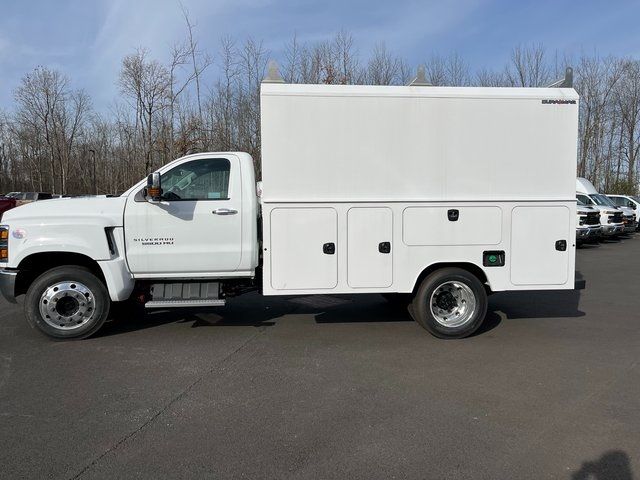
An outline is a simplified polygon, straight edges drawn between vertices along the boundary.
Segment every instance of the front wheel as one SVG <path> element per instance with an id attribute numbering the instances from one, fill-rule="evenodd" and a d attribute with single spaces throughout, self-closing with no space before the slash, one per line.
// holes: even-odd
<path id="1" fill-rule="evenodd" d="M 79 266 L 64 266 L 54 268 L 43 273 L 32 283 L 27 292 L 24 305 L 25 314 L 32 327 L 36 328 L 47 336 L 57 339 L 85 338 L 97 332 L 107 318 L 110 306 L 110 301 L 108 292 L 103 282 L 87 269 Z"/>
<path id="2" fill-rule="evenodd" d="M 414 319 L 424 328 L 438 338 L 464 338 L 475 332 L 480 326 L 484 320 L 488 305 L 486 290 L 478 278 L 466 270 L 458 268 L 445 268 L 434 272 L 427 276 L 420 285 L 411 305 L 411 309 Z"/>

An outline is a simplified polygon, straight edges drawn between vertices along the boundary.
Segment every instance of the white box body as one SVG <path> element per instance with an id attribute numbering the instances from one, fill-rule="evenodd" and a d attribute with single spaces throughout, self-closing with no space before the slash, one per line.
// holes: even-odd
<path id="1" fill-rule="evenodd" d="M 263 84 L 261 95 L 262 142 L 263 288 L 266 295 L 321 293 L 386 292 L 412 292 L 422 271 L 435 265 L 456 264 L 482 269 L 491 290 L 567 289 L 574 288 L 576 203 L 575 190 L 578 117 L 577 93 L 569 89 L 399 87 Z M 505 251 L 505 266 L 484 267 L 484 251 Z M 555 249 L 557 240 L 566 240 L 565 251 Z M 322 249 L 327 244 L 334 244 L 336 252 L 329 254 Z M 449 220 L 449 210 L 458 210 L 458 220 Z M 382 254 L 383 244 L 390 243 L 390 251 Z"/>

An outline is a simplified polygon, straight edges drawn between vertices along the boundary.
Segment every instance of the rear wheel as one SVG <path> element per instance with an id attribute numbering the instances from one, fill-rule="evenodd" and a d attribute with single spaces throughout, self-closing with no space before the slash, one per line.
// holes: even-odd
<path id="1" fill-rule="evenodd" d="M 109 312 L 110 302 L 108 292 L 102 281 L 87 269 L 79 266 L 64 266 L 54 268 L 42 274 L 32 283 L 27 292 L 24 305 L 25 314 L 30 324 L 49 337 L 60 339 L 85 338 L 95 333 L 103 324 L 107 318 Z"/>
<path id="2" fill-rule="evenodd" d="M 475 332 L 483 322 L 487 311 L 487 295 L 484 287 L 478 278 L 466 270 L 458 268 L 445 268 L 434 272 L 427 276 L 420 285 L 411 305 L 411 311 L 414 318 L 420 325 L 436 337 L 443 338 L 464 338 Z"/>

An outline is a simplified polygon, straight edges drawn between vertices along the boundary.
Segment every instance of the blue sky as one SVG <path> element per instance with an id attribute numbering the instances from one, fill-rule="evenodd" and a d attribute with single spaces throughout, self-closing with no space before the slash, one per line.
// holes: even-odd
<path id="1" fill-rule="evenodd" d="M 358 49 L 365 54 L 377 42 L 384 41 L 389 49 L 416 64 L 433 54 L 457 51 L 474 67 L 501 67 L 509 58 L 510 49 L 517 44 L 542 43 L 549 49 L 578 55 L 581 51 L 609 54 L 640 56 L 640 1 L 583 1 L 425 0 L 321 0 L 182 0 L 195 22 L 201 46 L 212 52 L 215 61 L 220 36 L 231 35 L 240 41 L 248 36 L 263 40 L 275 59 L 280 57 L 285 43 L 295 32 L 300 40 L 312 42 L 330 38 L 337 30 L 344 29 L 353 34 Z M 122 57 L 140 46 L 147 47 L 155 58 L 166 61 L 170 45 L 184 37 L 185 27 L 177 0 L 0 0 L 0 108 L 9 108 L 12 103 L 12 93 L 22 76 L 38 65 L 44 65 L 58 69 L 70 76 L 75 87 L 82 87 L 91 95 L 97 110 L 104 110 L 117 95 L 116 79 Z"/>

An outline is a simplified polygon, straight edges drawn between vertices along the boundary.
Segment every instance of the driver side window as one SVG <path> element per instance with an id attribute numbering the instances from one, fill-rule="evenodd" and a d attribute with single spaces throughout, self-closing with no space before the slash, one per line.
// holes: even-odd
<path id="1" fill-rule="evenodd" d="M 230 171 L 230 164 L 229 160 L 221 158 L 193 160 L 177 166 L 162 175 L 161 180 L 163 191 L 163 198 L 170 201 L 219 200 L 226 200 L 230 198 L 228 194 Z"/>

